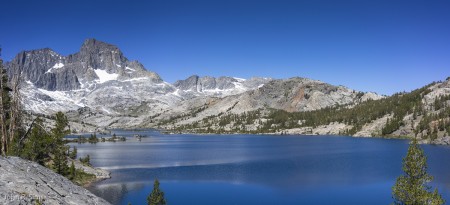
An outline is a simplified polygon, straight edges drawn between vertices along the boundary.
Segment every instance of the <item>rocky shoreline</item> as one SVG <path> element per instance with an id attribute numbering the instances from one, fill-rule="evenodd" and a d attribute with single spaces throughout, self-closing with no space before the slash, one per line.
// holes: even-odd
<path id="1" fill-rule="evenodd" d="M 342 136 L 338 131 L 332 130 L 327 129 L 327 125 L 323 126 L 320 126 L 314 129 L 310 127 L 298 128 L 283 130 L 278 132 L 264 133 L 258 133 L 254 135 L 303 135 L 308 136 L 321 135 Z M 362 132 L 358 132 L 357 134 L 347 137 L 362 138 L 372 138 L 395 139 L 412 139 L 411 137 L 405 136 L 384 136 L 370 135 L 366 133 L 362 134 Z M 433 141 L 426 139 L 418 140 L 418 144 L 422 144 L 439 145 L 450 146 L 450 136 L 444 136 L 446 137 L 439 138 Z M 174 131 L 165 130 L 160 133 L 169 135 L 174 134 L 189 134 L 210 135 L 214 135 L 218 133 L 200 133 L 193 131 L 186 131 L 182 132 L 173 130 Z M 237 132 L 233 133 L 224 133 L 229 135 L 250 134 L 248 133 L 242 133 Z"/>
<path id="2" fill-rule="evenodd" d="M 84 186 L 82 187 L 87 187 L 92 183 L 100 181 L 111 178 L 111 174 L 109 171 L 102 169 L 84 165 L 79 160 L 75 160 L 71 159 L 68 158 L 68 164 L 74 162 L 75 169 L 79 169 L 84 171 L 85 173 L 95 175 L 95 179 L 86 182 L 80 185 Z"/>
<path id="3" fill-rule="evenodd" d="M 84 204 L 109 205 L 110 203 L 103 199 L 96 196 L 86 189 L 75 184 L 66 178 L 36 163 L 16 157 L 0 157 L 0 204 L 20 205 L 27 204 L 71 204 L 75 205 Z M 109 172 L 104 170 L 99 169 L 82 167 L 78 164 L 79 168 L 96 175 L 99 180 L 110 178 Z"/>

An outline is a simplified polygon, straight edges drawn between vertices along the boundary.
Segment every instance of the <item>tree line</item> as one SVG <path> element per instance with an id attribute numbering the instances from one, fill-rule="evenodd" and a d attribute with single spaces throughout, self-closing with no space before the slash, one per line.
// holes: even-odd
<path id="1" fill-rule="evenodd" d="M 339 134 L 352 135 L 361 130 L 363 126 L 383 117 L 387 117 L 387 121 L 382 129 L 373 134 L 379 136 L 392 136 L 394 132 L 406 124 L 404 120 L 405 116 L 412 115 L 413 119 L 419 121 L 418 125 L 413 124 L 414 135 L 419 135 L 421 138 L 434 140 L 439 136 L 450 135 L 450 95 L 444 95 L 436 97 L 434 102 L 430 106 L 423 103 L 424 96 L 431 92 L 430 87 L 436 84 L 435 82 L 410 92 L 401 92 L 385 98 L 377 100 L 368 100 L 355 105 L 338 105 L 317 110 L 296 112 L 288 112 L 284 110 L 274 109 L 268 108 L 245 112 L 240 114 L 224 113 L 206 117 L 199 121 L 188 124 L 180 125 L 173 129 L 177 131 L 187 131 L 191 130 L 195 132 L 214 133 L 273 133 L 288 129 L 308 127 L 315 128 L 322 125 L 327 125 L 331 123 L 342 123 L 353 127 L 343 131 Z M 253 125 L 253 129 L 247 129 L 248 125 Z M 172 124 L 175 122 L 169 120 L 165 123 Z"/>

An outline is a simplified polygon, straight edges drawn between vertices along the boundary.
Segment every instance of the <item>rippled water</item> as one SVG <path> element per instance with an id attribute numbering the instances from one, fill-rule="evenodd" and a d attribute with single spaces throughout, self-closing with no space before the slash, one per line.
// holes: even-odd
<path id="1" fill-rule="evenodd" d="M 109 142 L 94 144 L 77 144 L 79 157 L 89 154 L 93 165 L 112 171 L 112 178 L 95 184 L 89 190 L 115 204 L 145 204 L 147 195 L 151 192 L 154 178 L 158 178 L 169 204 L 213 204 L 217 205 L 244 204 L 387 204 L 391 202 L 391 188 L 397 176 L 401 174 L 401 161 L 406 153 L 408 142 L 404 140 L 394 140 L 325 136 L 276 136 L 254 135 L 163 135 L 153 131 L 114 131 L 117 135 L 130 137 L 126 142 Z M 427 145 L 423 147 L 428 157 L 430 173 L 436 177 L 432 185 L 438 187 L 445 198 L 450 200 L 450 164 L 446 163 L 450 155 L 450 148 L 446 146 L 433 146 Z M 133 138 L 132 134 L 142 134 L 150 136 L 139 141 Z"/>

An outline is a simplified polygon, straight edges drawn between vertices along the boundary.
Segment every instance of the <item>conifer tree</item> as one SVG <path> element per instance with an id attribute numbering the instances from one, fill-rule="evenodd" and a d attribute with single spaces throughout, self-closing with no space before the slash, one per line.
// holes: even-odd
<path id="1" fill-rule="evenodd" d="M 64 147 L 58 147 L 54 150 L 53 155 L 54 153 L 53 160 L 53 168 L 56 172 L 57 173 L 62 175 L 66 175 L 68 170 L 67 161 L 67 159 Z"/>
<path id="2" fill-rule="evenodd" d="M 159 183 L 158 179 L 155 179 L 154 183 L 154 187 L 150 195 L 147 197 L 147 201 L 148 205 L 165 205 L 166 203 L 166 201 L 164 197 L 164 192 L 161 191 L 159 187 L 160 183 Z"/>
<path id="3" fill-rule="evenodd" d="M 84 158 L 81 158 L 79 159 L 82 164 L 83 162 L 83 164 L 88 166 L 92 166 L 90 163 L 90 155 L 88 155 Z"/>
<path id="4" fill-rule="evenodd" d="M 427 173 L 427 158 L 424 153 L 424 152 L 417 143 L 415 138 L 410 145 L 408 149 L 406 157 L 403 160 L 403 167 L 404 175 L 398 177 L 396 182 L 392 189 L 392 193 L 394 201 L 394 204 L 407 205 L 439 205 L 444 204 L 444 200 L 438 192 L 438 190 L 431 191 L 431 187 L 427 184 L 434 178 Z"/>
<path id="5" fill-rule="evenodd" d="M 19 92 L 21 76 L 21 71 L 18 69 L 11 70 L 8 72 L 12 75 L 8 77 L 7 70 L 3 66 L 3 60 L 0 58 L 0 139 L 0 146 L 1 154 L 5 156 L 9 154 L 18 154 L 14 148 L 18 148 L 22 146 L 15 144 L 15 142 L 20 142 L 22 141 L 17 139 L 19 135 L 23 134 L 21 117 L 22 115 L 22 109 L 20 101 L 21 99 L 20 92 Z M 1 47 L 0 49 L 0 56 L 1 58 Z"/>
<path id="6" fill-rule="evenodd" d="M 95 132 L 93 135 L 92 133 L 88 140 L 90 142 L 88 143 L 95 144 L 98 142 L 98 138 L 97 137 Z"/>
<path id="7" fill-rule="evenodd" d="M 68 166 L 67 165 L 67 159 L 66 152 L 67 148 L 64 144 L 63 137 L 71 132 L 65 128 L 68 126 L 68 122 L 67 118 L 62 112 L 58 112 L 55 117 L 55 127 L 50 131 L 52 131 L 52 135 L 54 142 L 52 151 L 53 157 L 53 167 L 55 171 L 59 174 L 64 175 L 67 173 Z"/>
<path id="8" fill-rule="evenodd" d="M 69 155 L 71 159 L 76 159 L 77 157 L 77 147 L 75 146 L 74 145 L 73 149 L 72 153 L 71 151 Z"/>
<path id="9" fill-rule="evenodd" d="M 0 113 L 0 131 L 1 139 L 0 143 L 1 153 L 4 157 L 7 154 L 8 150 L 9 138 L 7 130 L 9 129 L 8 123 L 10 116 L 10 111 L 9 109 L 11 105 L 11 100 L 10 96 L 11 88 L 7 85 L 8 80 L 8 76 L 5 69 L 3 67 L 3 61 L 0 57 Z M 1 53 L 1 47 L 0 49 L 0 55 Z"/>
<path id="10" fill-rule="evenodd" d="M 73 160 L 69 169 L 69 173 L 67 174 L 70 176 L 68 176 L 70 180 L 73 180 L 75 177 L 76 175 L 76 171 Z"/>
<path id="11" fill-rule="evenodd" d="M 40 118 L 36 118 L 34 122 L 30 133 L 24 144 L 23 150 L 22 150 L 20 155 L 24 158 L 37 162 L 42 165 L 45 165 L 45 163 L 49 158 L 49 147 L 52 143 L 52 136 L 45 129 L 43 124 L 43 120 Z"/>

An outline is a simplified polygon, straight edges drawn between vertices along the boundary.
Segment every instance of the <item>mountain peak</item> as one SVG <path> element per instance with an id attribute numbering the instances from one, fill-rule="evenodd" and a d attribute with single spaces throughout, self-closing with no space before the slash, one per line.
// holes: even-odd
<path id="1" fill-rule="evenodd" d="M 117 46 L 91 38 L 84 41 L 79 52 L 66 56 L 62 56 L 51 49 L 47 48 L 21 52 L 6 66 L 9 72 L 18 69 L 22 70 L 24 79 L 39 88 L 51 91 L 57 90 L 62 91 L 69 91 L 79 89 L 81 85 L 91 81 L 106 82 L 106 79 L 126 80 L 138 78 L 147 78 L 156 83 L 163 82 L 159 75 L 153 72 L 146 70 L 144 66 L 136 61 L 129 61 L 123 54 Z M 105 76 L 116 76 L 113 78 L 105 78 Z"/>
<path id="2" fill-rule="evenodd" d="M 92 38 L 88 39 L 86 39 L 83 43 L 80 50 L 81 52 L 86 51 L 116 51 L 121 54 L 121 53 L 120 49 L 117 46 Z"/>

